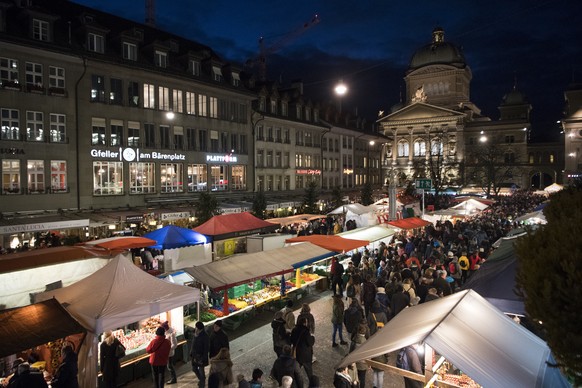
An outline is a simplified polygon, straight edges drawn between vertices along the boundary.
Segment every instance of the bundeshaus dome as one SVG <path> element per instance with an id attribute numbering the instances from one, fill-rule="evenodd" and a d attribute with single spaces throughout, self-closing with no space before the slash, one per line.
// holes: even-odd
<path id="1" fill-rule="evenodd" d="M 444 30 L 440 27 L 436 27 L 433 31 L 433 39 L 431 43 L 422 47 L 415 52 L 410 62 L 409 70 L 414 70 L 428 65 L 439 64 L 445 64 L 454 66 L 458 68 L 463 68 L 467 65 L 461 49 L 452 43 L 446 42 L 444 40 Z"/>
<path id="2" fill-rule="evenodd" d="M 514 89 L 505 95 L 502 100 L 502 105 L 518 105 L 527 104 L 529 103 L 527 98 L 524 94 L 520 92 L 514 86 Z"/>

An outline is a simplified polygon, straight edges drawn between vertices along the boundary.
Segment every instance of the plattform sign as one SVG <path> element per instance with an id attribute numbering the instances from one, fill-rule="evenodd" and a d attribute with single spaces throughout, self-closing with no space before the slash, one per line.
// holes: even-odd
<path id="1" fill-rule="evenodd" d="M 134 149 L 132 148 L 123 148 L 121 147 L 117 150 L 90 149 L 90 155 L 94 158 L 98 158 L 131 162 L 135 161 L 158 160 L 180 161 L 186 160 L 185 154 L 161 152 L 151 151 L 153 152 L 143 152 L 139 150 L 139 148 Z"/>

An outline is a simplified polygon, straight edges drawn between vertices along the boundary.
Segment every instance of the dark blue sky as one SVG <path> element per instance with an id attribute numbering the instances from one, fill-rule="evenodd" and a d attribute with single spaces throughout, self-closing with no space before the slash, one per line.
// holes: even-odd
<path id="1" fill-rule="evenodd" d="M 305 0 L 278 2 L 263 0 L 230 1 L 156 0 L 156 27 L 209 46 L 225 60 L 241 65 L 258 54 L 258 38 L 264 36 L 266 46 L 278 43 L 287 34 L 300 28 L 317 13 L 321 21 L 296 36 L 267 58 L 267 69 L 270 78 L 289 82 L 297 78 L 303 79 L 307 93 L 319 99 L 334 100 L 333 85 L 342 78 L 350 88 L 342 103 L 343 109 L 355 110 L 373 120 L 379 110 L 389 111 L 390 107 L 398 102 L 409 61 L 416 49 L 430 42 L 433 28 L 440 25 L 445 31 L 445 40 L 461 46 L 473 74 L 471 100 L 488 116 L 496 120 L 499 116 L 497 108 L 504 94 L 511 90 L 516 78 L 518 89 L 526 95 L 533 107 L 532 113 L 534 136 L 546 138 L 559 132 L 556 121 L 562 118 L 565 88 L 573 82 L 582 83 L 582 0 L 541 0 L 437 1 L 423 0 L 400 2 L 389 1 Z M 78 3 L 140 22 L 145 21 L 145 0 L 73 0 Z"/>

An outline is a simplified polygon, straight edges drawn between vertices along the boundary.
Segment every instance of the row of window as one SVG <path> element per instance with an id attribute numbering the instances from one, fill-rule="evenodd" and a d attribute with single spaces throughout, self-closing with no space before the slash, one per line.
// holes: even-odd
<path id="1" fill-rule="evenodd" d="M 247 105 L 239 102 L 228 100 L 193 92 L 145 83 L 141 86 L 141 97 L 139 83 L 134 81 L 126 81 L 127 85 L 123 86 L 125 81 L 114 77 L 109 79 L 109 89 L 106 88 L 105 76 L 93 74 L 91 80 L 90 101 L 106 103 L 113 105 L 126 105 L 132 107 L 142 107 L 146 109 L 155 109 L 212 118 L 241 123 L 247 123 Z M 123 95 L 127 89 L 127 96 Z"/>
<path id="2" fill-rule="evenodd" d="M 416 140 L 413 144 L 413 156 L 420 157 L 427 155 L 427 142 L 423 140 Z M 406 157 L 410 156 L 410 143 L 406 140 L 400 140 L 397 145 L 397 157 Z M 432 140 L 431 143 L 431 155 L 443 155 L 444 149 L 443 143 L 439 140 Z M 449 142 L 448 147 L 450 155 L 454 155 L 456 150 L 456 142 Z M 389 147 L 386 152 L 388 153 L 387 157 L 391 157 L 391 151 L 392 151 Z"/>
<path id="3" fill-rule="evenodd" d="M 26 160 L 26 182 L 23 184 L 21 165 L 21 161 L 16 159 L 2 159 L 2 193 L 5 194 L 40 193 L 52 192 L 55 193 L 68 191 L 67 180 L 67 162 L 62 160 L 51 160 L 48 164 L 43 160 Z M 45 167 L 50 169 L 48 172 Z"/>
<path id="4" fill-rule="evenodd" d="M 20 111 L 16 109 L 12 109 L 0 108 L 1 123 L 0 136 L 0 140 L 22 140 L 38 142 L 64 143 L 67 141 L 66 134 L 66 115 L 55 113 L 48 113 L 48 131 L 46 130 L 45 113 L 38 111 L 25 111 L 25 131 L 22 130 L 20 122 L 21 118 Z"/>
<path id="5" fill-rule="evenodd" d="M 233 191 L 246 190 L 246 165 L 221 165 L 187 164 L 184 171 L 184 163 L 160 163 L 158 172 L 156 172 L 156 164 L 143 162 L 129 163 L 129 176 L 124 175 L 124 162 L 96 161 L 93 164 L 93 192 L 94 196 L 123 195 L 128 189 L 130 194 L 144 194 L 160 192 L 165 193 L 175 193 L 209 191 L 224 191 L 229 190 Z M 184 181 L 184 173 L 186 173 L 187 181 Z"/>
<path id="6" fill-rule="evenodd" d="M 65 69 L 57 66 L 48 66 L 48 73 L 44 74 L 46 69 L 43 64 L 26 61 L 24 69 L 24 83 L 29 90 L 43 90 L 46 86 L 45 80 L 48 78 L 48 87 L 61 90 L 65 90 Z M 15 87 L 20 88 L 21 83 L 20 74 L 20 65 L 18 60 L 12 58 L 0 57 L 0 86 L 5 87 Z"/>
<path id="7" fill-rule="evenodd" d="M 91 145 L 123 147 L 123 146 L 152 148 L 186 150 L 208 152 L 218 152 L 244 154 L 248 153 L 247 135 L 245 134 L 195 128 L 186 128 L 182 126 L 156 125 L 152 123 L 144 123 L 143 125 L 139 122 L 128 121 L 126 128 L 124 121 L 112 119 L 108 124 L 104 118 L 92 118 Z"/>
<path id="8" fill-rule="evenodd" d="M 294 111 L 294 118 L 308 122 L 319 122 L 319 110 L 297 104 Z M 283 100 L 279 101 L 275 99 L 269 99 L 269 113 L 276 115 L 280 115 L 284 117 L 289 117 L 289 109 L 288 102 Z M 262 112 L 267 112 L 266 98 L 260 95 L 258 105 L 258 110 Z"/>

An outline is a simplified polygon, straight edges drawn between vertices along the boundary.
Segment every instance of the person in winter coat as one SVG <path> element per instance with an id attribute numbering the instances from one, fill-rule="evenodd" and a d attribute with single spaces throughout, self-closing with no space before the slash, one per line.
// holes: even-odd
<path id="1" fill-rule="evenodd" d="M 409 306 L 410 302 L 410 297 L 408 292 L 405 292 L 403 287 L 400 283 L 396 286 L 396 290 L 394 294 L 391 298 L 391 310 L 394 317 L 401 311 L 405 308 Z"/>
<path id="2" fill-rule="evenodd" d="M 100 346 L 100 369 L 103 376 L 103 380 L 107 388 L 117 388 L 117 379 L 120 369 L 120 361 L 116 354 L 118 346 L 123 346 L 117 338 L 114 336 L 110 330 L 104 333 L 103 341 Z"/>
<path id="3" fill-rule="evenodd" d="M 272 332 L 273 346 L 274 350 L 278 358 L 282 352 L 283 346 L 290 344 L 290 334 L 286 331 L 285 327 L 286 323 L 283 317 L 283 311 L 277 311 L 271 324 Z"/>
<path id="4" fill-rule="evenodd" d="M 146 352 L 150 355 L 149 362 L 151 366 L 154 382 L 156 388 L 163 388 L 165 381 L 165 372 L 168 362 L 171 345 L 170 341 L 165 338 L 165 331 L 162 327 L 158 327 L 156 331 L 156 336 L 149 344 L 146 348 Z"/>
<path id="5" fill-rule="evenodd" d="M 166 338 L 170 341 L 171 345 L 171 349 L 169 354 L 169 358 L 167 367 L 170 372 L 171 379 L 166 384 L 177 384 L 177 377 L 174 365 L 174 358 L 175 350 L 177 347 L 177 340 L 176 331 L 170 326 L 168 320 L 161 325 L 166 330 Z"/>
<path id="6" fill-rule="evenodd" d="M 229 349 L 225 347 L 226 348 L 221 348 L 217 355 L 210 359 L 210 374 L 218 374 L 219 378 L 219 383 L 218 387 L 227 387 L 234 382 L 234 379 L 232 369 L 233 364 L 230 358 L 230 354 Z"/>
<path id="7" fill-rule="evenodd" d="M 370 331 L 370 335 L 375 334 L 380 327 L 384 327 L 384 325 L 388 322 L 388 318 L 384 310 L 380 305 L 380 303 L 376 300 L 373 304 L 370 313 L 367 318 L 367 323 Z"/>
<path id="8" fill-rule="evenodd" d="M 390 301 L 388 296 L 386 295 L 384 287 L 378 287 L 377 290 L 376 299 L 379 303 L 388 318 L 390 315 Z"/>
<path id="9" fill-rule="evenodd" d="M 405 352 L 408 359 L 409 370 L 419 374 L 423 374 L 422 367 L 415 345 L 405 347 Z M 419 381 L 404 377 L 405 388 L 419 388 L 423 387 L 423 383 Z"/>
<path id="10" fill-rule="evenodd" d="M 31 368 L 29 362 L 24 362 L 18 365 L 16 373 L 13 375 L 8 384 L 8 387 L 13 388 L 47 388 L 48 386 L 43 376 L 42 372 L 36 369 Z"/>
<path id="11" fill-rule="evenodd" d="M 78 370 L 78 361 L 77 354 L 73 351 L 73 347 L 71 345 L 67 345 L 62 348 L 62 362 L 57 369 L 51 382 L 51 388 L 78 388 L 79 386 L 77 378 Z"/>
<path id="12" fill-rule="evenodd" d="M 358 378 L 361 387 L 365 387 L 366 373 L 369 368 L 367 363 L 363 359 L 356 362 L 356 366 L 357 370 Z M 362 345 L 366 340 L 366 331 L 365 327 L 361 326 L 358 330 L 358 334 L 356 336 L 354 340 L 354 347 L 350 351 L 354 351 Z"/>
<path id="13" fill-rule="evenodd" d="M 364 319 L 364 310 L 361 306 L 357 299 L 353 298 L 351 303 L 349 307 L 345 310 L 344 315 L 344 323 L 346 327 L 347 332 L 352 335 L 349 337 L 353 338 L 356 335 L 358 326 L 362 319 Z"/>
<path id="14" fill-rule="evenodd" d="M 293 379 L 292 388 L 302 388 L 304 387 L 299 363 L 291 356 L 292 350 L 290 345 L 285 345 L 283 348 L 282 354 L 276 359 L 271 370 L 270 375 L 281 387 L 283 376 L 291 376 Z"/>
<path id="15" fill-rule="evenodd" d="M 347 367 L 342 367 L 337 369 L 334 375 L 333 386 L 336 388 L 351 388 L 353 387 L 352 382 L 352 380 L 348 373 L 348 367 L 346 366 Z"/>
<path id="16" fill-rule="evenodd" d="M 205 366 L 209 366 L 209 337 L 205 330 L 204 324 L 202 322 L 198 321 L 195 326 L 195 331 L 190 353 L 192 366 L 193 371 L 199 380 L 198 385 L 199 388 L 204 388 L 206 380 L 205 371 Z"/>
<path id="17" fill-rule="evenodd" d="M 215 357 L 222 348 L 226 348 L 229 349 L 229 341 L 228 337 L 222 328 L 223 323 L 221 319 L 214 322 L 213 331 L 210 335 L 209 340 L 209 357 L 211 358 Z"/>
<path id="18" fill-rule="evenodd" d="M 281 310 L 283 314 L 283 318 L 285 321 L 285 328 L 288 333 L 292 333 L 291 332 L 295 326 L 295 317 L 293 311 L 293 302 L 290 298 L 286 303 L 286 306 Z"/>
<path id="19" fill-rule="evenodd" d="M 306 317 L 303 317 L 298 320 L 298 324 L 293 330 L 291 334 L 291 343 L 295 348 L 297 361 L 306 371 L 308 378 L 311 378 L 312 374 L 313 350 L 313 346 L 315 342 L 315 338 L 311 334 L 309 330 Z"/>
<path id="20" fill-rule="evenodd" d="M 364 305 L 366 316 L 369 315 L 370 309 L 374 300 L 376 296 L 376 288 L 375 284 L 371 282 L 372 277 L 369 275 L 367 275 L 363 284 L 362 283 L 361 300 L 362 304 Z"/>
<path id="21" fill-rule="evenodd" d="M 307 321 L 307 325 L 309 329 L 311 334 L 314 334 L 315 330 L 315 319 L 311 311 L 309 304 L 303 302 L 301 310 L 298 316 L 297 320 L 298 322 L 301 317 L 305 317 Z"/>
<path id="22" fill-rule="evenodd" d="M 333 329 L 332 336 L 332 347 L 337 347 L 338 345 L 336 341 L 336 334 L 339 333 L 340 345 L 347 345 L 347 343 L 343 337 L 343 331 L 342 327 L 344 318 L 344 304 L 341 295 L 334 295 L 333 298 L 332 312 L 332 316 L 331 320 Z"/>

